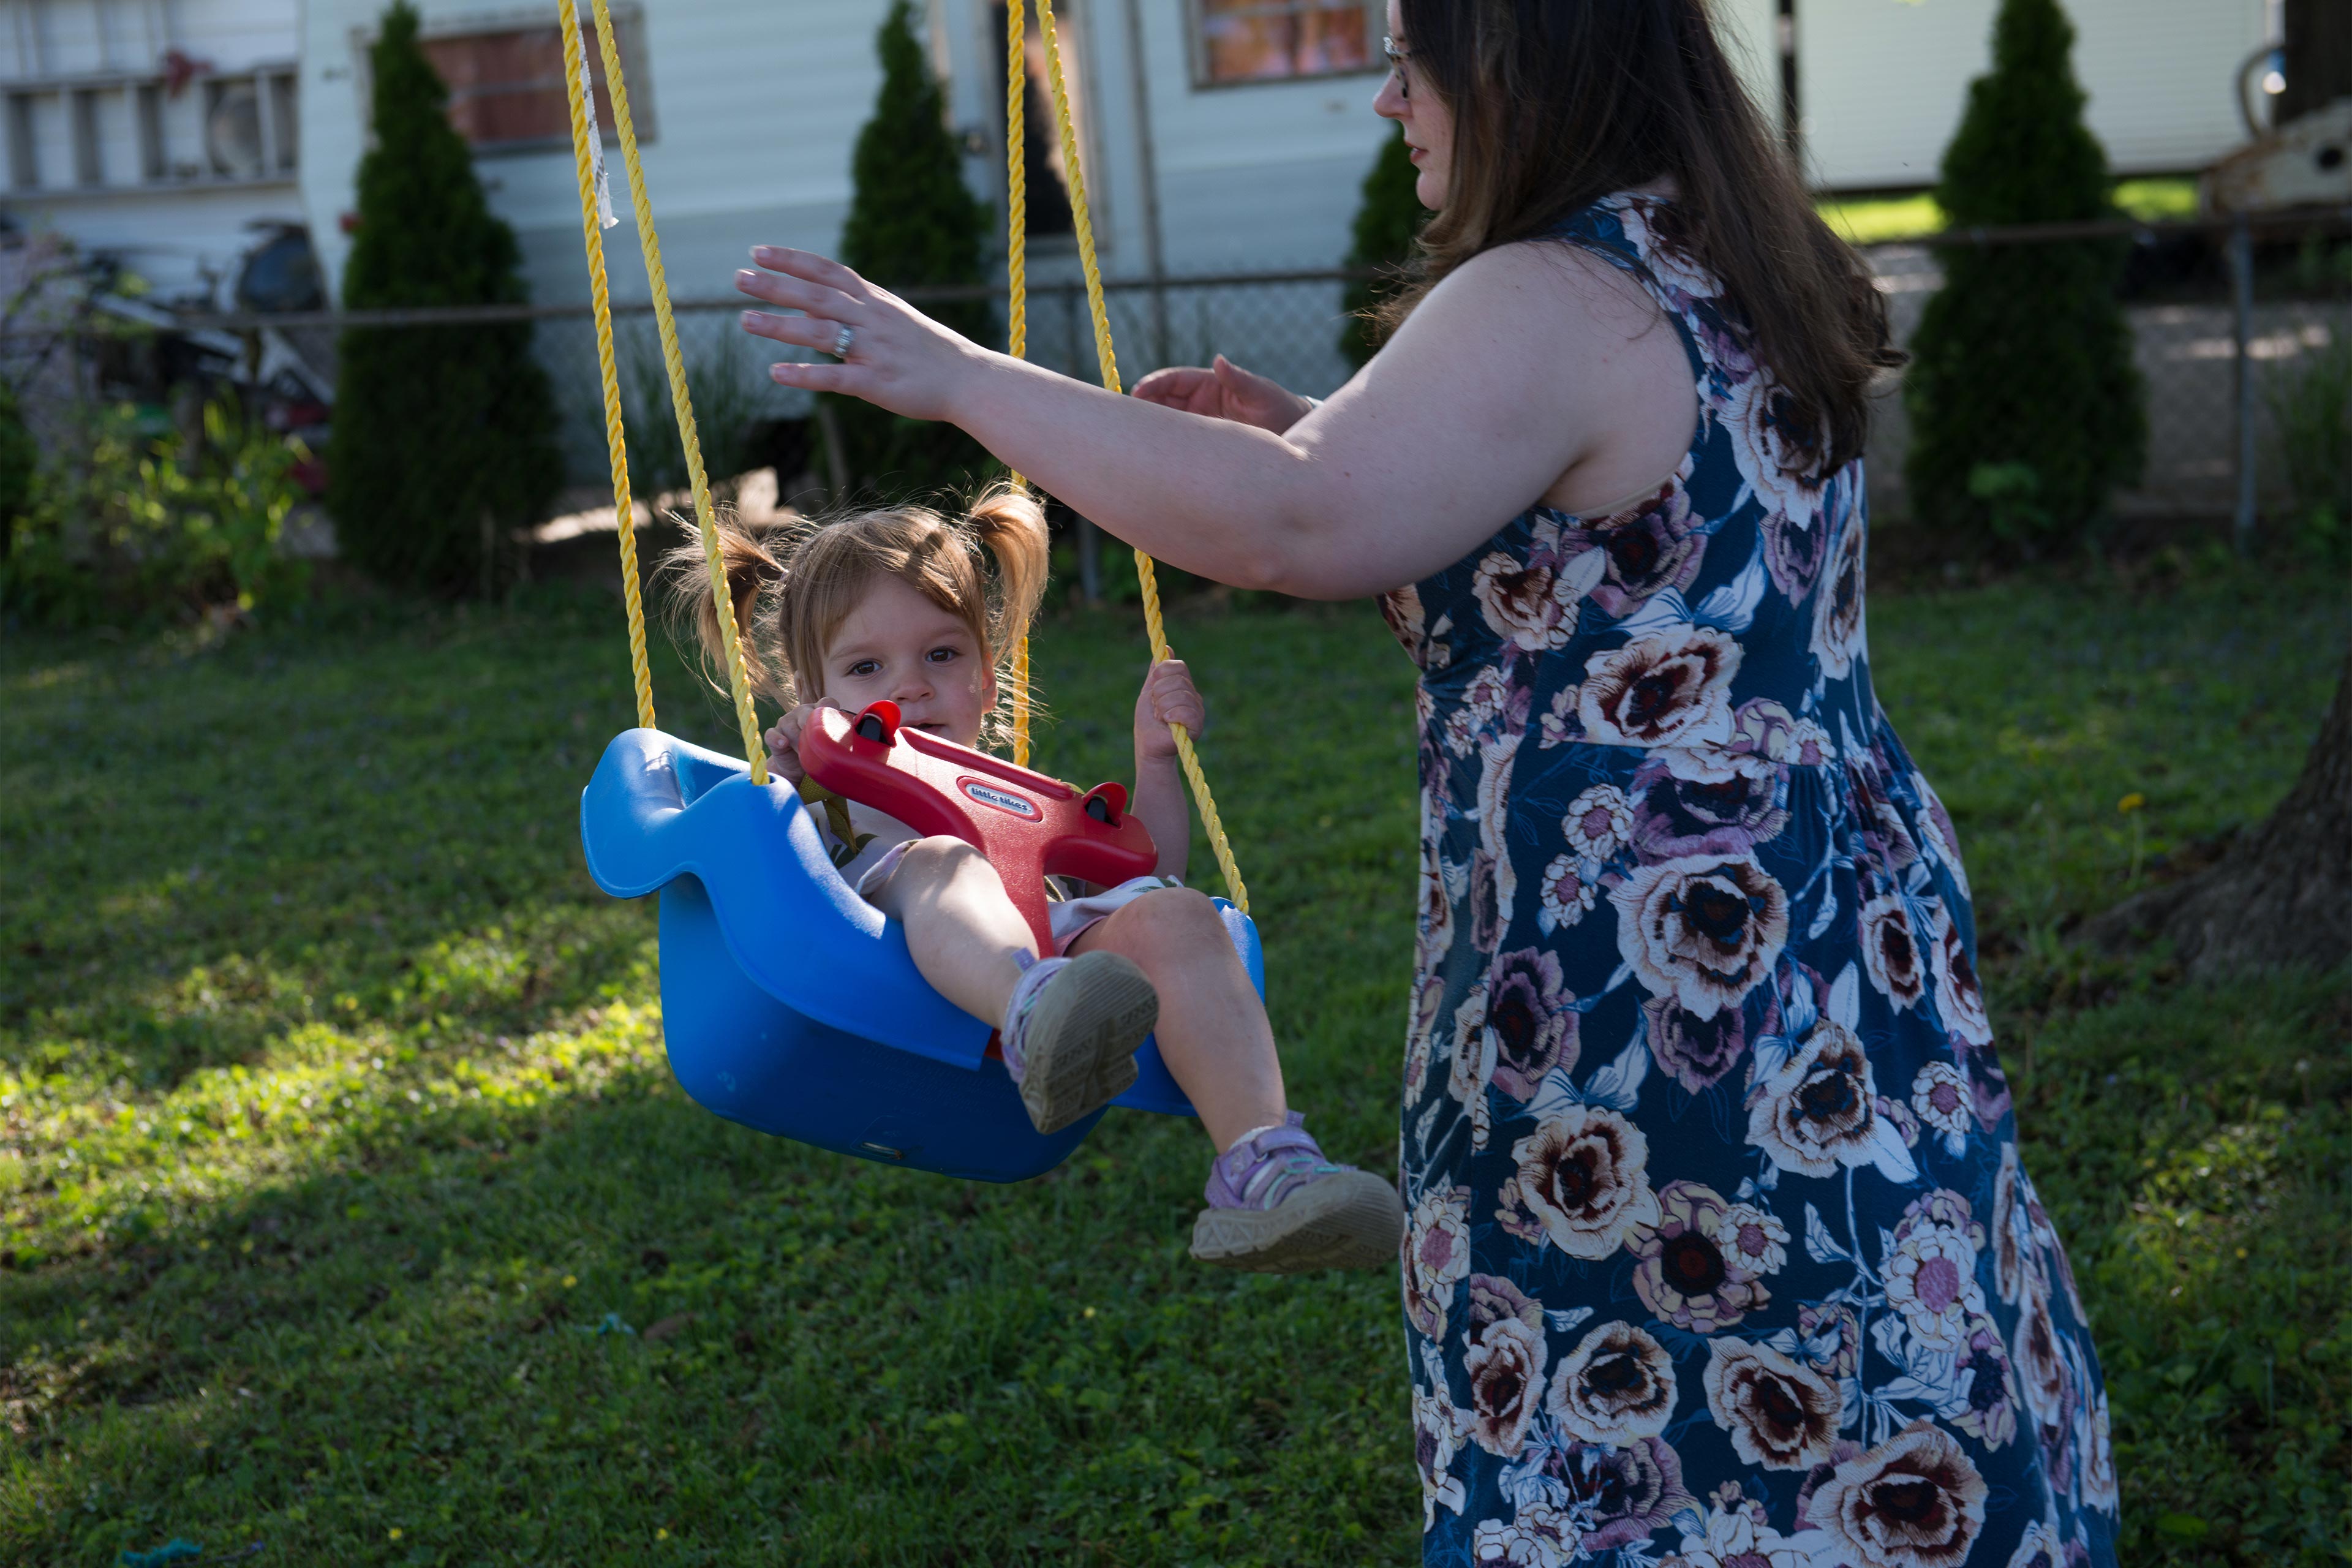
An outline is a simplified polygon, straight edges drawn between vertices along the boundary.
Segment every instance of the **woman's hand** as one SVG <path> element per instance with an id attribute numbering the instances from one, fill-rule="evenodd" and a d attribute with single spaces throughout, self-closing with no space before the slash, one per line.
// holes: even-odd
<path id="1" fill-rule="evenodd" d="M 1139 399 L 1189 413 L 1248 425 L 1282 436 L 1313 406 L 1307 398 L 1290 392 L 1270 379 L 1239 368 L 1219 353 L 1209 367 L 1171 367 L 1151 372 L 1137 383 L 1131 393 Z"/>
<path id="2" fill-rule="evenodd" d="M 777 342 L 833 353 L 845 327 L 852 334 L 846 355 L 837 363 L 779 363 L 771 367 L 772 379 L 782 385 L 847 394 L 913 419 L 950 419 L 961 378 L 984 354 L 977 346 L 839 263 L 808 252 L 763 245 L 751 251 L 760 270 L 739 270 L 734 282 L 739 291 L 773 305 L 803 312 L 796 317 L 746 310 L 740 321 L 744 331 Z"/>
<path id="3" fill-rule="evenodd" d="M 1135 746 L 1139 767 L 1144 762 L 1173 758 L 1178 752 L 1171 727 L 1180 724 L 1197 740 L 1205 729 L 1205 705 L 1182 660 L 1171 658 L 1153 663 L 1139 691 L 1135 716 Z"/>
<path id="4" fill-rule="evenodd" d="M 806 772 L 797 754 L 798 747 L 811 715 L 821 707 L 840 707 L 829 698 L 815 702 L 803 703 L 787 711 L 762 737 L 769 752 L 766 763 L 771 773 L 782 778 L 797 789 L 806 778 Z"/>

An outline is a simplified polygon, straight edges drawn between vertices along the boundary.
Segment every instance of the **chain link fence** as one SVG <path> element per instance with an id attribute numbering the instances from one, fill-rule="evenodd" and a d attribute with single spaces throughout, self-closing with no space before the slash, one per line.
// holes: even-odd
<path id="1" fill-rule="evenodd" d="M 2130 242 L 2122 294 L 2145 386 L 2149 429 L 2148 459 L 2139 482 L 2114 498 L 2121 517 L 2243 519 L 2242 512 L 2284 514 L 2312 501 L 2295 470 L 2294 426 L 2326 419 L 2331 395 L 2340 422 L 2347 374 L 2330 370 L 2352 355 L 2352 227 L 2339 213 L 2240 227 L 2198 223 L 2049 226 L 1873 246 L 1863 252 L 1885 297 L 1897 342 L 1907 345 L 1943 277 L 1937 256 L 1943 244 L 2037 245 L 2105 237 Z M 1164 364 L 1202 364 L 1217 353 L 1308 395 L 1326 396 L 1349 377 L 1342 298 L 1358 275 L 1333 270 L 1109 282 L 1105 300 L 1126 383 Z M 678 316 L 690 363 L 739 365 L 747 397 L 765 418 L 805 417 L 807 400 L 775 389 L 758 374 L 774 345 L 746 342 L 735 327 L 738 300 L 683 300 Z M 575 473 L 600 477 L 604 464 L 593 333 L 584 319 L 543 321 L 540 351 L 569 400 L 568 447 Z M 1097 381 L 1087 300 L 1078 282 L 1032 284 L 1029 309 L 1029 357 L 1081 380 Z M 1895 521 L 1911 515 L 1903 476 L 1911 426 L 1898 374 L 1875 397 L 1868 467 L 1874 516 Z M 649 315 L 623 321 L 624 363 L 656 364 Z M 969 298 L 975 290 L 917 292 L 914 298 Z"/>
<path id="2" fill-rule="evenodd" d="M 2284 515 L 2313 504 L 2314 475 L 2306 473 L 2315 426 L 2345 425 L 2352 361 L 2352 215 L 2324 212 L 2270 220 L 2053 226 L 1944 237 L 1943 243 L 2020 246 L 2101 237 L 2129 240 L 2121 293 L 2144 385 L 2149 435 L 2146 467 L 2138 482 L 2113 498 L 2122 518 L 2228 518 L 2242 531 L 2264 514 Z M 1885 297 L 1897 342 L 1907 346 L 1943 278 L 1937 245 L 1913 242 L 1870 246 L 1864 253 Z M 1912 432 L 1899 377 L 1876 395 L 1868 459 L 1873 514 L 1885 520 L 1909 516 L 1903 468 Z"/>
<path id="3" fill-rule="evenodd" d="M 2146 386 L 2150 438 L 2144 477 L 2115 500 L 2119 515 L 2251 520 L 2312 505 L 2311 447 L 2345 425 L 2352 373 L 2352 213 L 2328 213 L 2246 225 L 2203 223 L 2075 225 L 1956 234 L 1865 249 L 1899 342 L 1908 342 L 1942 278 L 1937 257 L 1948 245 L 2032 245 L 2102 237 L 2130 241 L 2123 295 Z M 1342 299 L 1356 275 L 1333 269 L 1109 282 L 1106 302 L 1126 383 L 1161 364 L 1201 364 L 1218 353 L 1305 394 L 1326 396 L 1349 376 Z M 583 304 L 473 310 L 189 319 L 173 330 L 253 344 L 255 361 L 293 343 L 317 380 L 331 386 L 333 331 L 353 325 L 425 326 L 526 316 L 534 321 L 534 350 L 558 390 L 572 506 L 609 487 L 593 327 Z M 805 395 L 775 387 L 763 374 L 778 345 L 749 339 L 735 325 L 743 300 L 731 297 L 678 300 L 677 316 L 712 469 L 772 464 L 785 501 L 824 481 L 824 452 Z M 640 496 L 669 489 L 657 457 L 676 445 L 649 307 L 618 306 L 620 375 L 632 443 L 648 454 Z M 1028 351 L 1032 360 L 1090 383 L 1097 379 L 1086 293 L 1075 278 L 1055 278 L 1053 258 L 1032 265 Z M 1874 515 L 1889 521 L 1909 516 L 1903 464 L 1911 432 L 1897 377 L 1876 396 L 1868 468 Z M 54 365 L 57 360 L 20 327 L 9 331 L 1 360 Z M 1003 289 L 907 291 L 916 303 L 984 296 L 1004 310 Z"/>
<path id="4" fill-rule="evenodd" d="M 1354 274 L 1319 271 L 1236 275 L 1148 282 L 1113 281 L 1106 285 L 1105 300 L 1122 380 L 1129 386 L 1151 369 L 1171 364 L 1202 364 L 1219 352 L 1309 395 L 1326 395 L 1344 381 L 1351 370 L 1339 347 L 1346 319 L 1340 300 Z M 773 386 L 763 368 L 779 357 L 818 357 L 744 335 L 736 325 L 743 299 L 695 299 L 674 301 L 681 347 L 697 385 L 698 423 L 708 436 L 748 423 L 806 419 L 813 406 L 807 395 Z M 607 470 L 593 321 L 570 312 L 542 316 L 537 326 L 537 349 L 564 404 L 564 442 L 569 470 L 584 484 L 602 480 Z M 1078 380 L 1099 382 L 1088 303 L 1082 282 L 1046 280 L 1029 286 L 1027 358 Z M 670 416 L 650 307 L 616 306 L 615 356 L 631 439 L 660 443 Z M 992 302 L 1002 335 L 1007 291 L 998 289 L 906 290 L 918 305 L 981 299 Z M 822 442 L 812 438 L 805 446 L 813 470 L 822 460 Z"/>

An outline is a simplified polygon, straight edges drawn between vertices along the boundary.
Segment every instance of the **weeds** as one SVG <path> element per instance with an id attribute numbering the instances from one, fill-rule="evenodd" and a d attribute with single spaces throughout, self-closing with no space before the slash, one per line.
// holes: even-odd
<path id="1" fill-rule="evenodd" d="M 62 627 L 129 624 L 223 608 L 243 614 L 282 606 L 299 595 L 307 581 L 307 563 L 284 557 L 278 546 L 285 522 L 302 494 L 292 475 L 306 451 L 226 403 L 205 404 L 200 437 L 149 427 L 129 405 L 92 410 L 82 433 L 37 472 L 23 513 L 3 521 L 7 546 L 0 558 L 0 614 Z"/>

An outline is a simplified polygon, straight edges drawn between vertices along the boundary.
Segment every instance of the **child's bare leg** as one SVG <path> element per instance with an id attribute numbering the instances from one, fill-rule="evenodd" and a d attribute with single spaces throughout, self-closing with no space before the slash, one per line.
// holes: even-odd
<path id="1" fill-rule="evenodd" d="M 1151 981 L 1160 998 L 1157 1038 L 1160 1058 L 1187 1095 L 1220 1153 L 1250 1131 L 1284 1122 L 1286 1109 L 1277 1054 L 1265 1012 L 1211 899 L 1196 890 L 1172 889 L 1151 892 L 1126 905 L 1081 933 L 1070 952 L 1110 951 L 1133 960 Z"/>
<path id="2" fill-rule="evenodd" d="M 903 924 L 911 957 L 926 981 L 955 1005 L 985 1021 L 1001 1020 L 1027 960 L 1038 956 L 1029 926 L 1008 898 L 998 874 L 976 848 L 949 837 L 932 837 L 910 843 L 898 865 L 871 899 L 878 910 Z"/>
<path id="3" fill-rule="evenodd" d="M 1152 1027 L 1159 1009 L 1151 984 L 1131 962 L 1106 952 L 1076 963 L 1058 957 L 1040 963 L 1029 927 L 1006 894 L 1000 878 L 975 848 L 951 837 L 935 837 L 913 842 L 872 899 L 877 908 L 902 923 L 916 967 L 933 987 L 965 1012 L 999 1026 L 1005 1065 L 1038 1131 L 1051 1134 L 1091 1113 L 1130 1086 L 1137 1077 L 1134 1051 Z"/>

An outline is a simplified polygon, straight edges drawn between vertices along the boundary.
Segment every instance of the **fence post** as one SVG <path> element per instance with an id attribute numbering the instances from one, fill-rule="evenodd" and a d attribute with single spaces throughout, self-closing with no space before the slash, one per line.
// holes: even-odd
<path id="1" fill-rule="evenodd" d="M 2252 257 L 2249 217 L 2242 213 L 2236 216 L 2230 236 L 2228 254 L 2233 290 L 2233 339 L 2237 449 L 2237 496 L 2233 524 L 2233 542 L 2240 555 L 2251 552 L 2257 517 L 2255 386 L 2251 360 L 2252 328 Z"/>
<path id="2" fill-rule="evenodd" d="M 1150 107 L 1149 72 L 1144 55 L 1143 23 L 1139 0 L 1127 0 L 1125 13 L 1132 102 L 1138 142 L 1145 247 L 1151 288 L 1150 296 L 1152 327 L 1152 369 L 1170 363 L 1170 339 L 1160 195 L 1156 167 L 1155 130 Z"/>
<path id="3" fill-rule="evenodd" d="M 854 489 L 854 478 L 848 471 L 845 445 L 835 407 L 820 394 L 814 397 L 814 412 L 820 434 L 832 491 L 831 503 L 837 507 L 846 505 Z"/>

